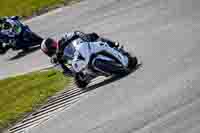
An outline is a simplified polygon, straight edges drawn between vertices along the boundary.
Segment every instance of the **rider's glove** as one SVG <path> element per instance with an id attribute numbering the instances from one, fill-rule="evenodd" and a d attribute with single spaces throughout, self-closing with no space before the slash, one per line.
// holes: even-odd
<path id="1" fill-rule="evenodd" d="M 51 63 L 53 64 L 57 64 L 58 62 L 58 57 L 55 55 L 53 55 L 50 60 Z"/>

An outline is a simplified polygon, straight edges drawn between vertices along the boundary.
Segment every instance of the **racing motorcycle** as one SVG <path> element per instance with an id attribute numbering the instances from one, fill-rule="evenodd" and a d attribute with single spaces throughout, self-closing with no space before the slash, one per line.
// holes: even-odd
<path id="1" fill-rule="evenodd" d="M 125 64 L 120 61 L 120 59 L 116 59 L 116 57 L 109 55 L 109 54 L 102 51 L 103 52 L 95 53 L 95 54 L 91 56 L 89 63 L 87 66 L 80 66 L 85 69 L 82 69 L 81 72 L 77 73 L 74 76 L 73 75 L 76 86 L 80 88 L 85 88 L 91 81 L 91 80 L 100 76 L 110 77 L 111 76 L 121 76 L 129 73 L 137 66 L 138 62 L 137 58 L 136 56 L 132 56 L 129 52 L 125 51 L 124 48 L 114 48 L 119 54 L 118 58 L 122 58 L 124 59 L 126 63 Z M 121 57 L 122 56 L 124 57 Z"/>
<path id="2" fill-rule="evenodd" d="M 14 51 L 23 50 L 24 52 L 28 50 L 29 50 L 29 48 L 36 46 L 40 46 L 41 42 L 42 44 L 43 38 L 38 35 L 32 31 L 31 30 L 27 25 L 24 25 L 23 27 L 24 29 L 22 30 L 24 30 L 22 34 L 18 37 L 17 36 L 18 41 L 17 42 L 21 44 L 16 44 L 16 40 L 14 39 L 7 39 L 9 40 L 5 42 L 0 36 L 0 54 L 4 54 L 10 49 L 12 49 Z M 20 47 L 16 45 L 21 45 Z"/>

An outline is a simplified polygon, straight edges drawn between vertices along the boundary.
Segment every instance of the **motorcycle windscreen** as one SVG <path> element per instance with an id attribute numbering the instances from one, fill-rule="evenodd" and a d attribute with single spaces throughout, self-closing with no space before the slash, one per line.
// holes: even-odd
<path id="1" fill-rule="evenodd" d="M 69 62 L 71 64 L 70 62 L 73 60 L 75 51 L 76 51 L 74 47 L 71 45 L 69 45 L 65 47 L 64 52 L 64 56 L 65 60 Z"/>

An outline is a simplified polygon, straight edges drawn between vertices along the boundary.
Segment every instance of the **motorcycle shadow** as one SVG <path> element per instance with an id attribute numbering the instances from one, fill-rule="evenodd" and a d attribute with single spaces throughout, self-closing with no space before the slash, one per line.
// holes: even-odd
<path id="1" fill-rule="evenodd" d="M 11 61 L 19 59 L 26 56 L 27 55 L 36 51 L 40 49 L 40 46 L 34 46 L 36 47 L 32 47 L 25 51 L 23 51 L 23 50 L 19 52 L 14 56 L 7 60 Z"/>
<path id="2" fill-rule="evenodd" d="M 85 90 L 90 91 L 91 91 L 98 88 L 111 83 L 119 80 L 126 77 L 127 76 L 139 69 L 142 65 L 143 64 L 137 64 L 132 70 L 132 71 L 126 74 L 118 76 L 114 76 L 107 79 L 99 83 L 89 86 L 86 88 L 85 89 Z"/>

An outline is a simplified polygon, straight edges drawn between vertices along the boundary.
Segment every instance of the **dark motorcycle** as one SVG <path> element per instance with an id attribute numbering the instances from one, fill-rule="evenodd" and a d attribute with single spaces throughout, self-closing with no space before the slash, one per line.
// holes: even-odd
<path id="1" fill-rule="evenodd" d="M 14 51 L 23 50 L 24 52 L 28 50 L 30 48 L 36 46 L 40 46 L 41 42 L 42 44 L 43 38 L 38 35 L 32 31 L 31 31 L 29 27 L 25 25 L 24 27 L 23 25 L 24 30 L 22 32 L 24 33 L 22 33 L 18 36 L 17 37 L 17 41 L 14 39 L 8 39 L 8 40 L 6 43 L 3 39 L 2 41 L 0 36 L 0 54 L 4 54 L 10 49 L 12 49 Z"/>

